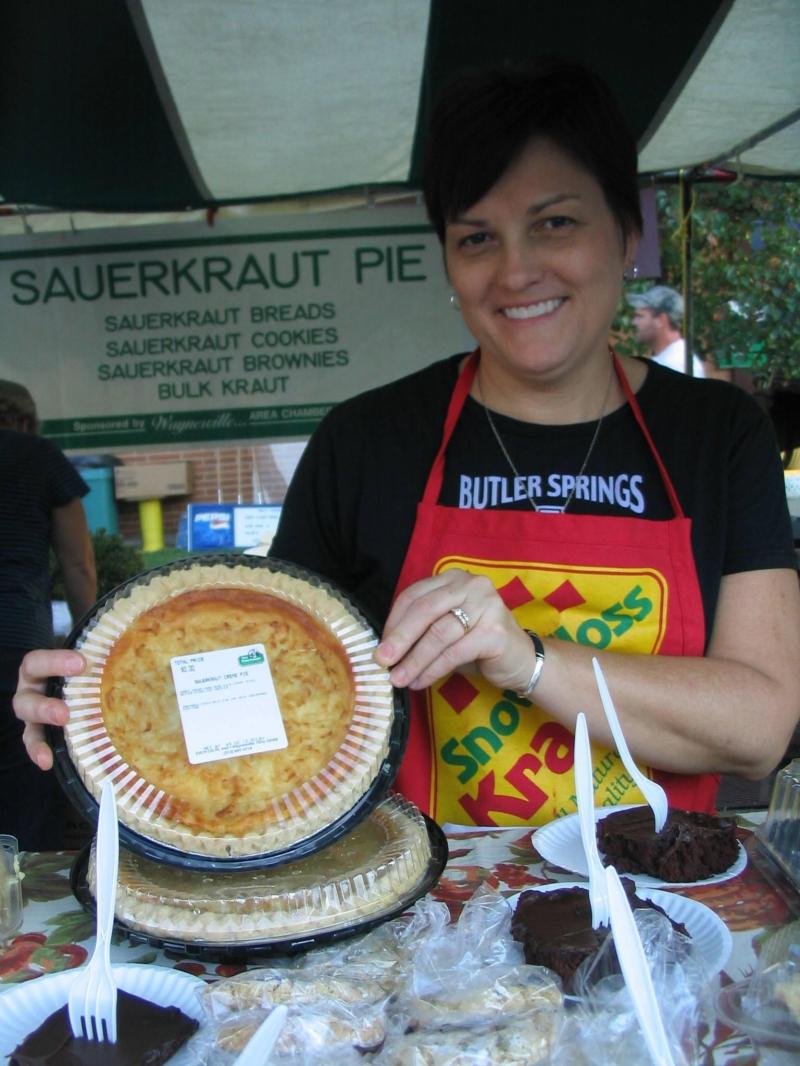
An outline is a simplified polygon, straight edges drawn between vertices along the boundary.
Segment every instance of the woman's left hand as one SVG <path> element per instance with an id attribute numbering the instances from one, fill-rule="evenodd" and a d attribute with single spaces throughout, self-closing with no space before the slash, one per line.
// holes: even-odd
<path id="1" fill-rule="evenodd" d="M 536 665 L 532 641 L 517 623 L 488 578 L 452 568 L 436 576 L 419 581 L 405 589 L 393 604 L 374 658 L 381 665 L 389 668 L 393 685 L 421 690 L 460 667 L 472 663 L 495 687 L 524 690 Z"/>

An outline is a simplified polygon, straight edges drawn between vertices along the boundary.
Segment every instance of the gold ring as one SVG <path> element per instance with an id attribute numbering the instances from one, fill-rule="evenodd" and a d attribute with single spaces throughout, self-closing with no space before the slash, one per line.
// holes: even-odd
<path id="1" fill-rule="evenodd" d="M 463 627 L 465 633 L 467 633 L 471 627 L 471 622 L 467 613 L 460 607 L 455 607 L 450 609 L 449 613 L 453 614 Z"/>

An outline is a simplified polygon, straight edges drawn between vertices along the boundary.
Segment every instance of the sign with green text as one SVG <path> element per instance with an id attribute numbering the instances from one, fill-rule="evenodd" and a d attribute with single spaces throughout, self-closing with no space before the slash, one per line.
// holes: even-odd
<path id="1" fill-rule="evenodd" d="M 412 207 L 219 222 L 213 226 L 191 223 L 16 238 L 0 243 L 0 347 L 3 376 L 26 384 L 38 404 L 44 434 L 68 450 L 114 451 L 158 445 L 308 436 L 331 406 L 352 395 L 390 381 L 471 344 L 469 334 L 449 303 L 440 247 L 420 208 Z"/>

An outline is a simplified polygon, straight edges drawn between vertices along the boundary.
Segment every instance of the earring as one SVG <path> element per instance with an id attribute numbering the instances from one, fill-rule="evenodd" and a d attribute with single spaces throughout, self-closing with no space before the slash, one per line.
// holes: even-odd
<path id="1" fill-rule="evenodd" d="M 449 297 L 449 301 L 451 305 L 455 310 L 460 311 L 460 304 L 457 297 L 455 293 L 451 293 Z"/>
<path id="2" fill-rule="evenodd" d="M 625 268 L 623 272 L 623 280 L 628 281 L 633 280 L 637 280 L 639 273 L 638 265 L 635 262 L 630 269 Z"/>

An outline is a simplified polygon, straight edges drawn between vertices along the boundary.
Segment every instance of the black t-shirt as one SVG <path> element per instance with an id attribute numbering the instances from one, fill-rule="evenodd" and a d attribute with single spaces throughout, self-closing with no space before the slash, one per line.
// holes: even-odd
<path id="1" fill-rule="evenodd" d="M 87 494 L 89 488 L 60 449 L 51 442 L 39 436 L 7 430 L 0 430 L 0 500 L 3 516 L 0 526 L 0 649 L 27 649 L 49 646 L 52 642 L 52 627 L 49 558 L 53 510 Z"/>
<path id="2" fill-rule="evenodd" d="M 320 573 L 349 591 L 379 625 L 385 620 L 414 525 L 416 510 L 441 439 L 445 415 L 458 372 L 460 354 L 338 405 L 324 420 L 307 446 L 288 492 L 271 553 Z M 686 516 L 692 519 L 692 546 L 703 598 L 708 640 L 722 575 L 743 571 L 797 566 L 778 450 L 770 423 L 753 399 L 737 387 L 717 380 L 698 380 L 649 363 L 647 377 L 636 396 L 649 432 L 666 467 Z M 456 507 L 529 508 L 528 491 L 545 507 L 562 507 L 589 448 L 597 422 L 558 426 L 531 424 L 494 414 L 495 424 L 520 477 L 515 477 L 492 432 L 483 407 L 468 397 L 447 450 L 440 504 Z M 674 516 L 657 465 L 628 404 L 605 417 L 585 471 L 569 505 L 569 512 L 665 520 Z"/>

